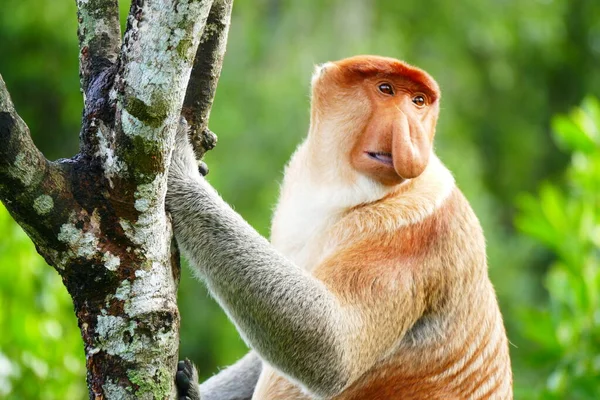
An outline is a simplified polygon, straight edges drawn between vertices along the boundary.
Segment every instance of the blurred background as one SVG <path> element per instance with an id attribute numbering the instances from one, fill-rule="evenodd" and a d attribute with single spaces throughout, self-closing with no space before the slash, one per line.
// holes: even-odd
<path id="1" fill-rule="evenodd" d="M 219 145 L 207 157 L 212 185 L 258 230 L 268 237 L 271 211 L 275 202 L 284 164 L 307 130 L 309 115 L 309 81 L 314 64 L 362 53 L 379 54 L 403 59 L 432 73 L 443 90 L 442 109 L 437 134 L 437 153 L 450 169 L 481 220 L 487 238 L 490 275 L 497 291 L 511 344 L 516 399 L 599 399 L 600 389 L 600 106 L 594 95 L 600 95 L 600 2 L 596 0 L 476 0 L 415 2 L 352 0 L 254 0 L 236 0 L 224 66 L 210 122 L 211 129 L 219 135 Z M 0 204 L 0 399 L 87 399 L 83 349 L 71 302 L 56 272 L 45 264 L 25 235 Z M 83 99 L 79 91 L 75 1 L 3 0 L 0 16 L 0 70 L 18 110 L 30 127 L 36 143 L 50 160 L 75 155 Z M 198 363 L 203 380 L 248 351 L 221 310 L 186 268 L 178 297 L 182 316 L 181 355 Z M 122 0 L 122 16 L 126 16 L 128 5 Z"/>

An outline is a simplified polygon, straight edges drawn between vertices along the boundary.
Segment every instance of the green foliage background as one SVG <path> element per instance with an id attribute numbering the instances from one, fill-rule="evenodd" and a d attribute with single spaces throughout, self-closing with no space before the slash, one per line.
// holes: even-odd
<path id="1" fill-rule="evenodd" d="M 308 84 L 314 64 L 365 52 L 402 58 L 429 71 L 439 81 L 443 94 L 436 148 L 441 159 L 449 166 L 481 220 L 486 233 L 491 277 L 497 290 L 510 338 L 516 399 L 594 399 L 600 397 L 600 284 L 598 274 L 600 252 L 599 113 L 596 101 L 589 99 L 583 108 L 553 120 L 552 115 L 566 113 L 588 94 L 600 94 L 600 3 L 596 0 L 476 0 L 415 2 L 351 0 L 236 0 L 226 59 L 211 119 L 211 127 L 219 136 L 219 146 L 206 157 L 211 168 L 210 181 L 235 208 L 263 234 L 268 235 L 271 209 L 276 199 L 282 168 L 308 127 Z M 70 301 L 56 273 L 44 264 L 29 241 L 1 207 L 0 220 L 0 399 L 86 399 L 84 355 Z M 18 109 L 31 128 L 36 143 L 50 159 L 75 155 L 82 103 L 78 88 L 75 2 L 71 1 L 4 0 L 0 17 L 0 69 Z M 200 284 L 184 272 L 179 297 L 182 316 L 181 354 L 195 360 L 206 378 L 247 351 L 232 325 Z M 124 16 L 128 5 L 122 2 Z"/>

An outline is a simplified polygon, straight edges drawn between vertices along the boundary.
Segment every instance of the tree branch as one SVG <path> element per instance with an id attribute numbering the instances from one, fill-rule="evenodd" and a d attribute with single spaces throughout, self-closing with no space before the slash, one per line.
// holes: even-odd
<path id="1" fill-rule="evenodd" d="M 99 141 L 110 142 L 114 139 L 109 134 L 114 124 L 115 104 L 109 99 L 108 95 L 113 83 L 115 66 L 121 45 L 121 38 L 118 0 L 76 0 L 78 11 L 79 63 L 80 84 L 84 97 L 85 106 L 80 137 L 80 153 L 90 159 L 99 159 Z"/>
<path id="2" fill-rule="evenodd" d="M 147 180 L 165 172 L 167 163 L 176 126 L 178 122 L 194 56 L 212 4 L 212 0 L 182 2 L 176 1 L 160 1 L 156 2 L 133 0 L 131 8 L 121 56 L 121 68 L 116 79 L 117 117 L 115 154 L 124 163 L 114 174 L 131 179 L 135 179 L 134 175 Z M 149 158 L 149 162 L 139 163 L 141 153 Z M 164 193 L 167 187 L 161 186 L 159 193 Z"/>
<path id="3" fill-rule="evenodd" d="M 0 74 L 0 140 L 3 145 L 0 148 L 0 175 L 2 178 L 2 186 L 8 186 L 10 184 L 16 184 L 24 188 L 28 187 L 39 182 L 43 176 L 43 167 L 46 163 L 46 159 L 36 147 L 31 139 L 28 128 L 25 123 L 16 112 L 2 76 Z"/>
<path id="4" fill-rule="evenodd" d="M 193 146 L 198 160 L 202 158 L 205 152 L 213 148 L 216 144 L 217 139 L 215 134 L 208 129 L 208 122 L 224 57 L 232 10 L 233 0 L 214 0 L 195 58 L 183 106 L 182 113 L 188 122 Z"/>
<path id="5" fill-rule="evenodd" d="M 86 96 L 90 83 L 104 70 L 111 67 L 116 61 L 121 43 L 118 0 L 76 0 L 78 12 L 78 25 L 80 73 L 81 90 Z"/>
<path id="6" fill-rule="evenodd" d="M 21 225 L 33 240 L 39 251 L 48 261 L 56 265 L 57 250 L 66 248 L 56 237 L 61 225 L 67 220 L 69 213 L 80 209 L 72 196 L 67 176 L 68 165 L 61 166 L 48 161 L 33 143 L 27 126 L 15 110 L 4 81 L 0 74 L 0 144 L 0 198 L 16 221 Z"/>

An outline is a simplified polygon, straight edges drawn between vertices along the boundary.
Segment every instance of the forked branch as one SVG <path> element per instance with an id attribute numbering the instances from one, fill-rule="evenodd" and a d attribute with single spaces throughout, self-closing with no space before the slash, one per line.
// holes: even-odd
<path id="1" fill-rule="evenodd" d="M 176 293 L 179 270 L 170 224 L 164 208 L 168 166 L 175 132 L 186 93 L 190 95 L 186 115 L 197 131 L 205 131 L 224 52 L 232 0 L 132 0 L 127 30 L 121 47 L 117 0 L 76 0 L 79 18 L 80 78 L 85 101 L 80 139 L 81 152 L 71 159 L 49 162 L 34 145 L 26 125 L 16 112 L 0 75 L 0 199 L 34 242 L 39 253 L 58 270 L 73 300 L 84 343 L 90 399 L 170 399 L 176 396 L 173 385 L 178 353 L 179 319 L 176 302 Z"/>

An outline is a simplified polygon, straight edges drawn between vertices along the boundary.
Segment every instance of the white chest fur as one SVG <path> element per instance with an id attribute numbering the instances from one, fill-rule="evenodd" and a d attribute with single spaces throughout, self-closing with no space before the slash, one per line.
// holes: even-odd
<path id="1" fill-rule="evenodd" d="M 334 164 L 330 170 L 317 174 L 311 169 L 310 155 L 304 143 L 298 149 L 287 166 L 279 200 L 272 222 L 271 239 L 272 245 L 297 265 L 309 271 L 331 250 L 335 243 L 330 236 L 331 229 L 349 209 L 359 204 L 371 202 L 384 196 L 389 189 L 363 176 L 356 176 L 354 184 L 341 183 Z"/>
<path id="2" fill-rule="evenodd" d="M 274 247 L 297 265 L 310 271 L 318 259 L 325 251 L 324 247 L 327 240 L 327 233 L 338 219 L 332 209 L 325 204 L 315 201 L 312 195 L 316 192 L 307 185 L 302 184 L 294 188 L 295 195 L 286 201 L 282 201 L 277 207 L 272 224 L 271 241 Z"/>
<path id="3" fill-rule="evenodd" d="M 310 159 L 310 152 L 303 143 L 293 156 L 286 170 L 279 201 L 274 214 L 271 232 L 271 242 L 276 248 L 297 265 L 307 270 L 311 271 L 317 263 L 330 253 L 338 243 L 332 233 L 334 225 L 351 209 L 361 204 L 371 203 L 383 198 L 394 189 L 380 184 L 364 176 L 357 174 L 352 177 L 351 182 L 340 178 L 342 174 L 333 161 L 331 167 L 316 173 Z M 412 181 L 410 189 L 392 200 L 397 211 L 393 217 L 380 222 L 379 226 L 392 230 L 421 220 L 432 213 L 449 195 L 454 187 L 454 180 L 451 174 L 432 153 L 429 165 L 422 175 Z M 365 226 L 370 221 L 363 221 Z"/>

